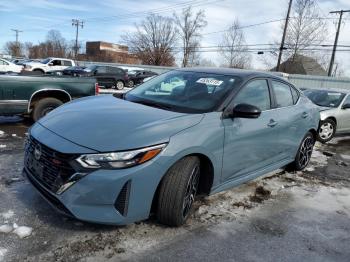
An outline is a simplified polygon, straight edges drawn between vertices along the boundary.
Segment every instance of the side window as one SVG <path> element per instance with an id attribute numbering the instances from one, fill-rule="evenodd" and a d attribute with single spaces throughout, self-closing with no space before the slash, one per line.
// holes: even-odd
<path id="1" fill-rule="evenodd" d="M 292 106 L 294 103 L 291 91 L 290 86 L 281 82 L 276 81 L 272 81 L 272 86 L 275 94 L 277 105 L 277 107 L 283 107 Z"/>
<path id="2" fill-rule="evenodd" d="M 72 66 L 72 62 L 70 61 L 64 60 L 63 63 L 64 66 Z"/>
<path id="3" fill-rule="evenodd" d="M 55 66 L 61 66 L 61 60 L 55 60 L 51 61 L 51 63 Z"/>
<path id="4" fill-rule="evenodd" d="M 295 88 L 291 87 L 291 90 L 294 104 L 296 104 L 298 100 L 300 95 L 299 93 Z"/>
<path id="5" fill-rule="evenodd" d="M 348 104 L 350 104 L 350 95 L 348 95 L 343 104 L 343 105 Z"/>
<path id="6" fill-rule="evenodd" d="M 107 68 L 104 66 L 100 66 L 96 68 L 97 72 L 97 73 L 102 74 L 108 73 L 107 72 Z"/>
<path id="7" fill-rule="evenodd" d="M 271 108 L 270 96 L 268 87 L 267 80 L 255 80 L 250 82 L 238 93 L 238 94 L 234 99 L 234 103 L 237 105 L 243 103 L 253 105 L 257 107 L 262 111 L 267 110 Z"/>
<path id="8" fill-rule="evenodd" d="M 0 60 L 0 65 L 10 65 L 8 63 L 2 60 Z"/>

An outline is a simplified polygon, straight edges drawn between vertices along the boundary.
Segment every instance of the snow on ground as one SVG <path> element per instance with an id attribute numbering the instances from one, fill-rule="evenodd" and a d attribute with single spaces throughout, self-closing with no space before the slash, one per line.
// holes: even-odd
<path id="1" fill-rule="evenodd" d="M 0 131 L 0 137 L 1 137 L 5 136 L 5 132 L 1 130 Z"/>
<path id="2" fill-rule="evenodd" d="M 9 219 L 13 217 L 15 213 L 11 210 L 9 210 L 6 212 L 1 213 L 1 216 L 5 219 Z"/>
<path id="3" fill-rule="evenodd" d="M 14 229 L 13 233 L 17 235 L 18 237 L 22 239 L 23 238 L 30 236 L 33 230 L 31 227 L 23 226 L 17 226 L 17 224 L 15 228 L 15 224 L 13 225 Z"/>
<path id="4" fill-rule="evenodd" d="M 345 160 L 350 160 L 350 155 L 340 154 L 341 157 Z"/>
<path id="5" fill-rule="evenodd" d="M 11 225 L 3 224 L 5 225 L 1 225 L 0 228 L 0 233 L 7 233 L 5 234 L 12 232 L 13 228 Z"/>
<path id="6" fill-rule="evenodd" d="M 350 138 L 350 136 L 341 136 L 343 137 L 338 137 L 332 138 L 332 140 L 326 143 L 332 145 L 336 145 L 342 141 L 345 140 L 349 140 Z"/>
<path id="7" fill-rule="evenodd" d="M 7 249 L 0 247 L 0 262 L 5 261 L 4 259 L 6 252 L 7 254 Z"/>
<path id="8" fill-rule="evenodd" d="M 0 144 L 0 148 L 6 148 L 7 146 L 3 144 Z"/>

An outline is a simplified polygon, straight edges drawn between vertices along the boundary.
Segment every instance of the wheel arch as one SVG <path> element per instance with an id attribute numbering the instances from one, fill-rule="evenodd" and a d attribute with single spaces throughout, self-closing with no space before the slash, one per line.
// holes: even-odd
<path id="1" fill-rule="evenodd" d="M 51 98 L 55 98 L 63 102 L 64 103 L 71 101 L 72 99 L 71 95 L 66 91 L 61 89 L 42 89 L 35 91 L 31 96 L 29 100 L 27 111 L 29 114 L 37 102 L 41 99 L 51 97 Z"/>
<path id="2" fill-rule="evenodd" d="M 324 120 L 323 121 L 330 119 L 331 120 L 335 122 L 335 123 L 337 127 L 337 120 L 334 116 L 330 116 L 328 117 Z"/>
<path id="3" fill-rule="evenodd" d="M 163 175 L 158 184 L 153 196 L 152 204 L 151 208 L 151 212 L 155 212 L 157 207 L 157 202 L 158 200 L 160 187 L 165 176 L 170 168 L 183 158 L 191 156 L 195 156 L 199 158 L 200 162 L 201 173 L 200 178 L 199 184 L 198 193 L 199 194 L 209 195 L 214 181 L 214 167 L 212 161 L 206 154 L 200 153 L 189 153 L 179 158 L 175 161 L 170 166 Z"/>

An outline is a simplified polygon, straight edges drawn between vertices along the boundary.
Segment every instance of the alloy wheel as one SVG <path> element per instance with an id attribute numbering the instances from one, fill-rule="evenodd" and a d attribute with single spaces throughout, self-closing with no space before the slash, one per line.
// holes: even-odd
<path id="1" fill-rule="evenodd" d="M 328 122 L 327 122 L 323 124 L 322 124 L 319 129 L 319 137 L 320 137 L 324 140 L 328 139 L 332 136 L 334 132 L 334 128 L 332 124 Z"/>
<path id="2" fill-rule="evenodd" d="M 199 180 L 200 173 L 200 169 L 198 165 L 193 168 L 190 178 L 187 185 L 186 192 L 184 197 L 183 206 L 183 216 L 185 219 L 188 215 L 192 205 L 194 201 L 195 196 L 197 191 Z"/>
<path id="3" fill-rule="evenodd" d="M 303 168 L 307 166 L 311 158 L 312 153 L 314 144 L 314 140 L 311 136 L 307 136 L 302 143 L 299 153 L 299 164 L 301 168 Z"/>

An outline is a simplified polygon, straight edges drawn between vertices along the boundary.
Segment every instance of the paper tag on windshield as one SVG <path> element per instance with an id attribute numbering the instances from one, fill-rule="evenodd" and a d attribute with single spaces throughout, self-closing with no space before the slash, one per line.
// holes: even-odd
<path id="1" fill-rule="evenodd" d="M 202 83 L 204 84 L 218 86 L 220 85 L 224 82 L 222 81 L 210 78 L 201 78 L 197 80 L 196 83 Z"/>

